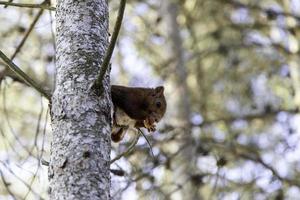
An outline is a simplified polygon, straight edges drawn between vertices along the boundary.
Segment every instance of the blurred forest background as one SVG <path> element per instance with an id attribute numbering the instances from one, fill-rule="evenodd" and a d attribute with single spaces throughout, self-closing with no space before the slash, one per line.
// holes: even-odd
<path id="1" fill-rule="evenodd" d="M 152 157 L 145 139 L 141 137 L 133 152 L 112 164 L 112 189 L 111 194 L 114 199 L 148 199 L 152 200 L 169 199 L 241 200 L 286 199 L 300 199 L 300 117 L 298 113 L 300 105 L 300 61 L 299 57 L 300 17 L 300 0 L 294 0 L 134 0 L 128 0 L 122 28 L 112 61 L 112 84 L 148 87 L 164 85 L 168 106 L 166 115 L 155 133 L 147 135 L 152 145 L 155 158 Z M 42 160 L 49 160 L 51 136 L 48 102 L 39 94 L 19 81 L 13 74 L 6 70 L 5 65 L 1 60 L 0 67 L 0 199 L 48 199 L 47 167 L 41 164 Z M 0 0 L 0 49 L 18 65 L 44 86 L 52 90 L 55 79 L 55 11 L 45 4 L 41 6 L 46 10 L 40 9 L 42 2 L 33 0 L 24 1 L 19 0 L 12 6 L 4 7 L 5 2 Z M 128 134 L 120 144 L 113 144 L 112 158 L 127 149 L 132 139 L 132 134 Z M 110 0 L 110 30 L 113 28 L 120 1 Z M 23 3 L 32 4 L 37 8 L 15 7 Z M 55 1 L 51 1 L 51 7 L 55 7 Z"/>

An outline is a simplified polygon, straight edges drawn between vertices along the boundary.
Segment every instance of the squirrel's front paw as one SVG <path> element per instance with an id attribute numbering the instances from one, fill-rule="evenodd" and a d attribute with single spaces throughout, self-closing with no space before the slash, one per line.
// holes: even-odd
<path id="1" fill-rule="evenodd" d="M 144 125 L 145 128 L 150 132 L 154 132 L 156 129 L 156 125 L 155 125 L 153 120 L 150 118 L 148 118 L 143 121 Z"/>
<path id="2" fill-rule="evenodd" d="M 156 127 L 155 124 L 152 124 L 148 129 L 147 127 L 148 132 L 152 132 L 156 131 Z"/>

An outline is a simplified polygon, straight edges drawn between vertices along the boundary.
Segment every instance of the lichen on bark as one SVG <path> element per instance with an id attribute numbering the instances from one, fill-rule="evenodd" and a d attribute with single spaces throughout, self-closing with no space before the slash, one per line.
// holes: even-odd
<path id="1" fill-rule="evenodd" d="M 110 155 L 111 109 L 109 69 L 103 81 L 104 87 L 104 91 L 99 98 L 92 90 L 91 87 L 99 71 L 100 66 L 108 44 L 108 7 L 107 0 L 65 0 L 58 2 L 56 10 L 56 23 L 57 31 L 56 42 L 57 46 L 56 53 L 56 69 L 57 71 L 55 88 L 52 99 L 51 115 L 52 119 L 53 140 L 51 146 L 51 151 L 49 171 L 50 190 L 50 199 L 110 199 L 110 173 L 109 169 Z"/>

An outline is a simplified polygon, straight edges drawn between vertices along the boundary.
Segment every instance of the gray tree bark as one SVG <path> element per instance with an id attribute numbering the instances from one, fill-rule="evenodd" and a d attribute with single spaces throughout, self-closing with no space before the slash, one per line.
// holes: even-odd
<path id="1" fill-rule="evenodd" d="M 78 199 L 82 200 L 87 199 L 93 200 L 100 199 L 110 199 L 110 155 L 111 143 L 110 139 L 111 125 L 111 109 L 109 80 L 108 71 L 104 79 L 104 93 L 99 98 L 91 88 L 91 87 L 97 75 L 108 44 L 108 5 L 107 0 L 59 0 L 57 5 L 56 16 L 57 35 L 56 39 L 57 47 L 56 57 L 57 61 L 56 66 L 57 72 L 55 90 L 52 99 L 52 106 L 51 111 L 53 135 L 51 147 L 51 151 L 49 171 L 50 191 L 50 199 Z"/>

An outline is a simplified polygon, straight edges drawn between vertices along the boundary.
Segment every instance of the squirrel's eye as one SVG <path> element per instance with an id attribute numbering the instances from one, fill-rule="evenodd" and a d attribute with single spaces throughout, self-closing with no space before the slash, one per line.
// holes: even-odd
<path id="1" fill-rule="evenodd" d="M 159 109 L 161 107 L 161 103 L 160 102 L 156 102 L 156 105 Z"/>

